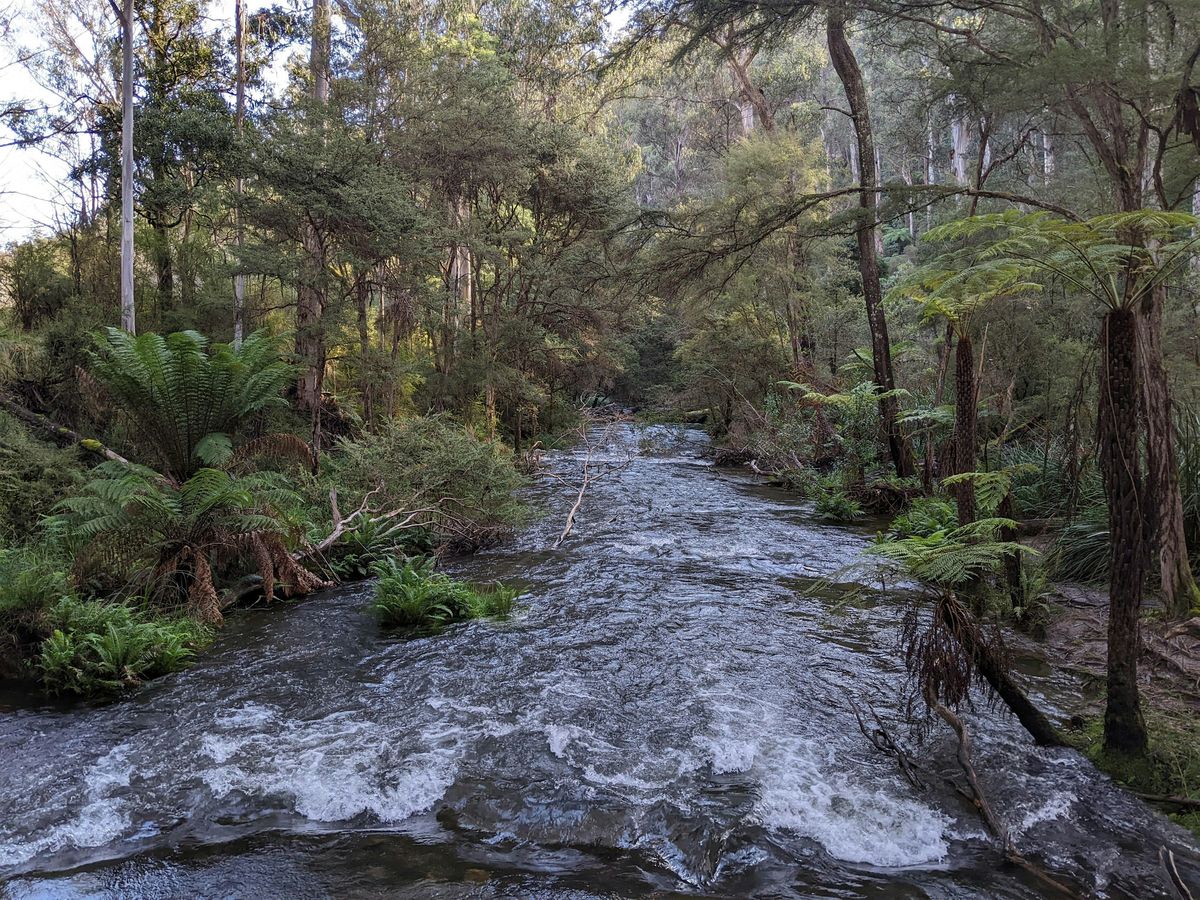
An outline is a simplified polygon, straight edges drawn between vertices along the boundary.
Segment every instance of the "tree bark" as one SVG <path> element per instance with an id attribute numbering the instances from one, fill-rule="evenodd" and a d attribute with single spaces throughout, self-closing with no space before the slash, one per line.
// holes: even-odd
<path id="1" fill-rule="evenodd" d="M 246 110 L 246 67 L 245 60 L 247 19 L 246 0 L 235 0 L 236 83 L 236 110 L 235 115 L 236 133 L 239 145 L 243 139 Z M 245 297 L 246 275 L 239 271 L 234 276 L 234 309 L 233 346 L 240 347 L 244 336 L 245 324 Z M 234 210 L 235 244 L 239 253 L 237 264 L 241 265 L 240 253 L 244 246 L 244 227 L 241 208 L 244 192 L 244 179 L 239 171 L 235 185 L 236 200 Z"/>
<path id="2" fill-rule="evenodd" d="M 1139 617 L 1145 572 L 1142 489 L 1138 440 L 1139 393 L 1137 324 L 1134 312 L 1125 308 L 1113 308 L 1105 316 L 1102 324 L 1099 414 L 1100 463 L 1109 507 L 1110 551 L 1110 599 L 1108 636 L 1107 695 L 1104 723 L 1104 744 L 1106 749 L 1128 753 L 1144 753 L 1147 741 L 1137 682 L 1137 667 L 1140 648 Z"/>
<path id="3" fill-rule="evenodd" d="M 302 224 L 302 263 L 297 293 L 296 336 L 296 352 L 303 365 L 297 388 L 299 406 L 314 416 L 314 447 L 319 437 L 319 413 L 326 360 L 323 319 L 327 300 L 325 282 L 327 260 L 324 245 L 315 223 L 309 215 Z M 331 0 L 316 0 L 312 15 L 312 37 L 310 52 L 311 99 L 319 106 L 325 105 L 329 98 L 329 77 Z"/>
<path id="4" fill-rule="evenodd" d="M 833 65 L 842 83 L 850 109 L 857 141 L 860 177 L 859 204 L 864 217 L 856 233 L 859 266 L 872 343 L 874 371 L 877 388 L 886 395 L 895 390 L 895 383 L 886 318 L 882 303 L 882 293 L 878 268 L 875 234 L 878 227 L 876 214 L 878 181 L 872 132 L 862 72 L 845 35 L 845 12 L 831 7 L 826 22 L 827 43 Z M 891 458 L 898 477 L 907 478 L 914 472 L 911 450 L 897 423 L 898 404 L 894 396 L 884 396 L 879 401 L 881 418 L 887 437 Z"/>
<path id="5" fill-rule="evenodd" d="M 1151 545 L 1157 548 L 1163 605 L 1169 616 L 1179 619 L 1186 618 L 1193 608 L 1200 607 L 1200 593 L 1189 561 L 1184 524 L 1184 510 L 1174 443 L 1175 439 L 1172 407 L 1162 349 L 1162 325 L 1166 286 L 1157 285 L 1145 295 L 1138 308 L 1139 341 L 1138 347 L 1147 436 L 1146 508 L 1151 513 L 1147 518 Z"/>
<path id="6" fill-rule="evenodd" d="M 955 353 L 955 417 L 954 436 L 955 474 L 974 471 L 977 451 L 977 398 L 973 350 L 973 343 L 968 333 L 959 333 Z M 959 525 L 968 525 L 976 520 L 976 502 L 974 485 L 968 480 L 955 486 Z"/>
<path id="7" fill-rule="evenodd" d="M 122 11 L 122 126 L 121 153 L 121 187 L 122 215 L 120 269 L 121 299 L 121 328 L 131 334 L 136 333 L 136 326 L 133 269 L 134 255 L 133 151 L 134 106 L 133 101 L 133 32 L 134 10 L 133 0 L 124 0 Z"/>
<path id="8" fill-rule="evenodd" d="M 969 655 L 978 673 L 1014 714 L 1038 744 L 1042 746 L 1063 746 L 1065 742 L 1047 718 L 1028 697 L 1012 677 L 1003 661 L 983 637 L 977 619 L 951 594 L 941 598 L 943 616 L 965 652 Z"/>

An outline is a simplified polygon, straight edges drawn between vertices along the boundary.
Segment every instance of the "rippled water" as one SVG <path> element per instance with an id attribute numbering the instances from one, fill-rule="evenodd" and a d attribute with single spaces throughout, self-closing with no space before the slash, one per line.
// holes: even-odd
<path id="1" fill-rule="evenodd" d="M 918 793 L 860 735 L 848 700 L 871 701 L 886 718 L 895 717 L 903 674 L 894 652 L 901 600 L 879 598 L 840 604 L 804 586 L 855 561 L 866 540 L 863 533 L 815 524 L 803 503 L 705 463 L 699 434 L 627 429 L 605 451 L 613 463 L 635 453 L 632 464 L 593 485 L 573 532 L 558 551 L 550 549 L 574 497 L 571 488 L 550 480 L 534 488 L 548 514 L 512 544 L 451 566 L 463 577 L 506 580 L 526 588 L 512 621 L 471 623 L 430 639 L 397 642 L 380 633 L 369 612 L 370 585 L 352 586 L 282 608 L 236 616 L 201 664 L 110 707 L 68 710 L 26 708 L 0 712 L 0 874 L 11 897 L 479 897 L 706 896 L 936 898 L 1044 896 L 1038 882 L 1002 861 L 971 810 L 945 785 Z M 1188 835 L 1114 787 L 1073 751 L 1034 749 L 1018 725 L 983 708 L 970 716 L 979 767 L 994 804 L 1023 850 L 1086 894 L 1120 897 L 1170 896 L 1156 860 L 1160 844 L 1175 848 L 1186 878 L 1200 885 L 1196 846 Z M 925 765 L 955 775 L 950 739 L 936 735 L 916 752 Z M 1070 684 L 1045 674 L 1032 682 L 1049 706 Z M 561 473 L 578 470 L 577 452 L 548 460 Z"/>

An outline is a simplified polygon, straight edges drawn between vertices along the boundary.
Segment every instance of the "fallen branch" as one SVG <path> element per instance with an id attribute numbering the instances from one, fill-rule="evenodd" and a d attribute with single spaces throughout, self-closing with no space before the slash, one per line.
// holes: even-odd
<path id="1" fill-rule="evenodd" d="M 1159 849 L 1159 859 L 1170 884 L 1179 900 L 1193 900 L 1193 895 L 1180 875 L 1176 866 L 1173 852 L 1164 846 Z"/>
<path id="2" fill-rule="evenodd" d="M 916 768 L 907 754 L 894 740 L 874 708 L 868 705 L 876 726 L 871 730 L 866 726 L 857 703 L 851 697 L 850 704 L 861 732 L 878 751 L 895 759 L 902 774 L 912 787 L 923 792 L 928 787 L 917 773 Z"/>
<path id="3" fill-rule="evenodd" d="M 577 515 L 584 501 L 585 495 L 590 486 L 605 476 L 626 469 L 632 462 L 632 456 L 620 464 L 609 464 L 594 472 L 592 460 L 597 447 L 607 444 L 613 427 L 623 419 L 615 418 L 609 421 L 599 441 L 594 444 L 588 432 L 589 422 L 580 427 L 581 437 L 585 444 L 586 450 L 582 468 L 582 479 L 574 502 L 569 512 L 563 529 L 551 548 L 558 550 L 573 529 Z M 562 476 L 550 475 L 557 480 L 566 481 Z"/>
<path id="4" fill-rule="evenodd" d="M 1133 795 L 1146 802 L 1189 809 L 1200 809 L 1200 798 L 1188 797 L 1177 795 L 1167 795 L 1130 791 Z"/>
<path id="5" fill-rule="evenodd" d="M 950 726 L 957 736 L 957 761 L 967 781 L 967 790 L 961 792 L 972 802 L 988 829 L 996 839 L 1006 859 L 1025 870 L 1044 884 L 1065 896 L 1072 897 L 1080 896 L 1076 891 L 1051 876 L 1040 866 L 1028 859 L 1017 850 L 1006 827 L 995 813 L 987 799 L 978 778 L 971 756 L 971 743 L 969 734 L 961 718 L 931 695 L 927 695 L 925 699 L 932 710 Z"/>
<path id="6" fill-rule="evenodd" d="M 937 601 L 941 606 L 940 614 L 955 639 L 969 658 L 975 670 L 1012 712 L 1039 746 L 1066 746 L 1066 743 L 1045 715 L 1031 700 L 1010 674 L 1004 661 L 985 638 L 975 618 L 953 593 L 941 595 Z"/>
<path id="7" fill-rule="evenodd" d="M 84 437 L 71 429 L 53 422 L 46 417 L 31 411 L 8 397 L 0 396 L 0 407 L 24 423 L 45 433 L 61 445 L 73 444 L 87 451 L 103 457 L 109 460 L 130 466 L 134 465 L 129 460 L 109 448 L 98 440 Z"/>

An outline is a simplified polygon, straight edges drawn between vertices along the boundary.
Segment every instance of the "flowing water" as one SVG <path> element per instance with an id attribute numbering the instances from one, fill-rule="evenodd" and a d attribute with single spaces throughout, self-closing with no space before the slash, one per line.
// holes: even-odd
<path id="1" fill-rule="evenodd" d="M 423 640 L 399 641 L 381 634 L 368 609 L 370 584 L 350 586 L 285 607 L 237 615 L 194 669 L 148 686 L 126 701 L 99 708 L 0 710 L 0 873 L 9 897 L 544 897 L 645 896 L 946 898 L 1047 896 L 1039 881 L 1004 862 L 963 800 L 940 781 L 919 792 L 861 736 L 849 701 L 874 704 L 885 719 L 896 719 L 903 674 L 895 649 L 903 602 L 894 592 L 838 602 L 812 583 L 858 560 L 865 534 L 815 523 L 804 503 L 706 463 L 699 434 L 626 429 L 605 448 L 603 462 L 633 461 L 593 484 L 572 533 L 558 550 L 550 550 L 575 496 L 571 486 L 547 478 L 532 490 L 547 514 L 511 544 L 450 566 L 463 577 L 506 580 L 526 589 L 510 621 L 478 621 Z M 968 716 L 983 782 L 1020 848 L 1085 894 L 1143 898 L 1169 895 L 1156 858 L 1162 844 L 1177 851 L 1184 877 L 1200 885 L 1196 845 L 1187 834 L 1116 788 L 1073 751 L 1035 749 L 1019 727 L 999 712 L 981 707 Z M 949 736 L 935 733 L 914 755 L 939 773 L 956 774 Z M 1050 708 L 1072 685 L 1043 666 L 1029 681 Z M 548 464 L 569 479 L 581 466 L 580 451 L 553 455 Z"/>

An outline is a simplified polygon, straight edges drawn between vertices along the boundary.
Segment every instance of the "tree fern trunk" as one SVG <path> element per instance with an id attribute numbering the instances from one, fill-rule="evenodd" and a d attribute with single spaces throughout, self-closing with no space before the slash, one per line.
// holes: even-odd
<path id="1" fill-rule="evenodd" d="M 959 335 L 955 352 L 955 425 L 954 430 L 955 474 L 974 471 L 977 448 L 977 395 L 975 385 L 975 372 L 972 339 L 964 332 Z M 976 520 L 976 502 L 974 486 L 968 481 L 956 486 L 956 494 L 959 525 L 967 525 Z"/>
<path id="2" fill-rule="evenodd" d="M 1108 501 L 1110 537 L 1110 601 L 1108 635 L 1107 698 L 1104 722 L 1104 744 L 1107 749 L 1130 753 L 1142 753 L 1148 745 L 1137 683 L 1137 665 L 1140 648 L 1139 617 L 1145 573 L 1142 482 L 1138 441 L 1139 389 L 1136 316 L 1130 309 L 1116 308 L 1105 314 L 1101 333 L 1102 351 L 1099 410 L 1100 462 Z"/>

